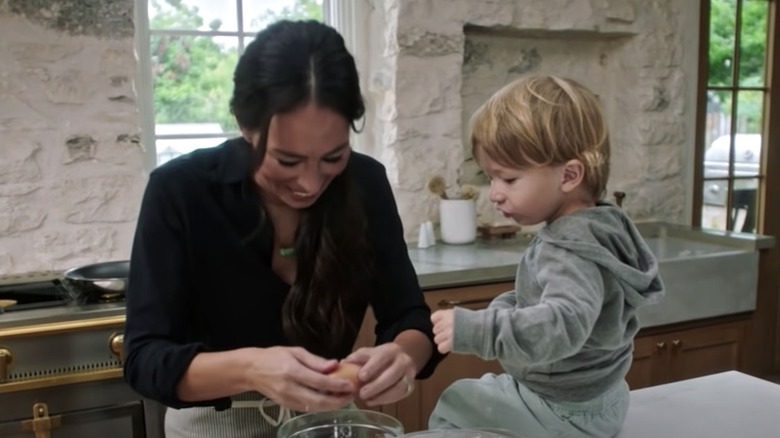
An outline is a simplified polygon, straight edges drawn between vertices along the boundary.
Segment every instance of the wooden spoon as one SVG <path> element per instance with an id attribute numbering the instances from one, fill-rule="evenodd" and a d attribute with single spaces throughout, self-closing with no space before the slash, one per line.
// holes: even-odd
<path id="1" fill-rule="evenodd" d="M 18 303 L 17 302 L 16 300 L 4 299 L 0 299 L 0 309 L 4 309 L 6 308 L 14 305 Z"/>

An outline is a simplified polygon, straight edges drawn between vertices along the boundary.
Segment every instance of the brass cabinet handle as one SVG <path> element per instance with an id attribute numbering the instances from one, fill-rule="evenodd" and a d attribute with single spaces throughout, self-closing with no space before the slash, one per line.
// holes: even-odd
<path id="1" fill-rule="evenodd" d="M 678 339 L 674 339 L 672 342 L 672 346 L 675 348 L 680 348 L 682 345 L 682 341 Z"/>
<path id="2" fill-rule="evenodd" d="M 11 367 L 12 367 L 14 362 L 14 358 L 12 353 L 9 349 L 5 348 L 0 348 L 0 383 L 8 382 Z"/>
<path id="3" fill-rule="evenodd" d="M 666 349 L 666 345 L 665 342 L 661 341 L 656 344 L 656 346 L 659 351 L 664 350 Z"/>
<path id="4" fill-rule="evenodd" d="M 438 307 L 442 309 L 446 309 L 458 306 L 470 305 L 475 304 L 490 303 L 495 297 L 489 298 L 480 298 L 464 300 L 442 300 L 438 302 Z"/>
<path id="5" fill-rule="evenodd" d="M 118 358 L 121 363 L 124 363 L 125 354 L 124 349 L 124 341 L 122 333 L 113 333 L 109 338 L 109 348 L 112 353 Z"/>
<path id="6" fill-rule="evenodd" d="M 22 429 L 26 431 L 32 431 L 35 438 L 51 438 L 51 429 L 55 429 L 61 426 L 61 416 L 54 416 L 50 417 L 48 407 L 46 403 L 37 403 L 33 405 L 33 418 L 31 419 L 22 421 L 21 424 Z"/>

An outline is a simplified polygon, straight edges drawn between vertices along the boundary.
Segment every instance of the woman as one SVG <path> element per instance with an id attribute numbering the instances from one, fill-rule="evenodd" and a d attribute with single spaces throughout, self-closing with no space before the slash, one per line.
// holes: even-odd
<path id="1" fill-rule="evenodd" d="M 441 356 L 434 352 L 429 308 L 425 304 L 403 239 L 402 226 L 384 169 L 376 160 L 349 150 L 349 132 L 365 114 L 356 67 L 338 32 L 320 22 L 280 22 L 267 27 L 246 49 L 235 70 L 231 108 L 243 137 L 169 161 L 151 173 L 140 211 L 132 254 L 127 304 L 125 376 L 132 387 L 141 394 L 169 406 L 165 423 L 167 437 L 199 437 L 225 433 L 232 437 L 269 437 L 292 412 L 340 409 L 358 397 L 371 406 L 395 402 L 411 394 L 413 378 L 427 378 Z M 350 353 L 369 303 L 377 319 L 377 346 Z M 346 379 L 329 375 L 341 359 L 361 365 L 359 388 Z"/>

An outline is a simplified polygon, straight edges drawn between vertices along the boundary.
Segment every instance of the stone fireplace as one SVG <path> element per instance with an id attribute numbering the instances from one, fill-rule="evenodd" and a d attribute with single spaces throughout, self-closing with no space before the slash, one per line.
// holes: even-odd
<path id="1" fill-rule="evenodd" d="M 468 120 L 475 109 L 499 88 L 522 75 L 532 73 L 554 74 L 575 79 L 593 90 L 601 98 L 611 131 L 612 167 L 608 192 L 621 191 L 628 193 L 623 205 L 635 220 L 654 219 L 685 223 L 690 215 L 698 46 L 698 2 L 619 0 L 499 0 L 475 2 L 467 0 L 412 0 L 404 1 L 372 1 L 371 29 L 385 28 L 384 35 L 374 35 L 367 67 L 370 124 L 363 141 L 387 166 L 408 236 L 412 240 L 420 222 L 436 218 L 437 200 L 424 189 L 427 177 L 441 173 L 450 184 L 475 183 L 483 186 L 479 213 L 484 222 L 492 221 L 492 209 L 487 200 L 485 183 L 472 159 L 468 139 Z"/>

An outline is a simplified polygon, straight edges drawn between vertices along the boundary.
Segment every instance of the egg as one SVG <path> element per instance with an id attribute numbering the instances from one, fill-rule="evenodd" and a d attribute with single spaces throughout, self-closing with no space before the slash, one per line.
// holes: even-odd
<path id="1" fill-rule="evenodd" d="M 357 388 L 360 386 L 360 382 L 358 376 L 361 366 L 353 363 L 341 362 L 338 367 L 329 375 L 345 379 L 353 383 L 354 387 Z"/>

